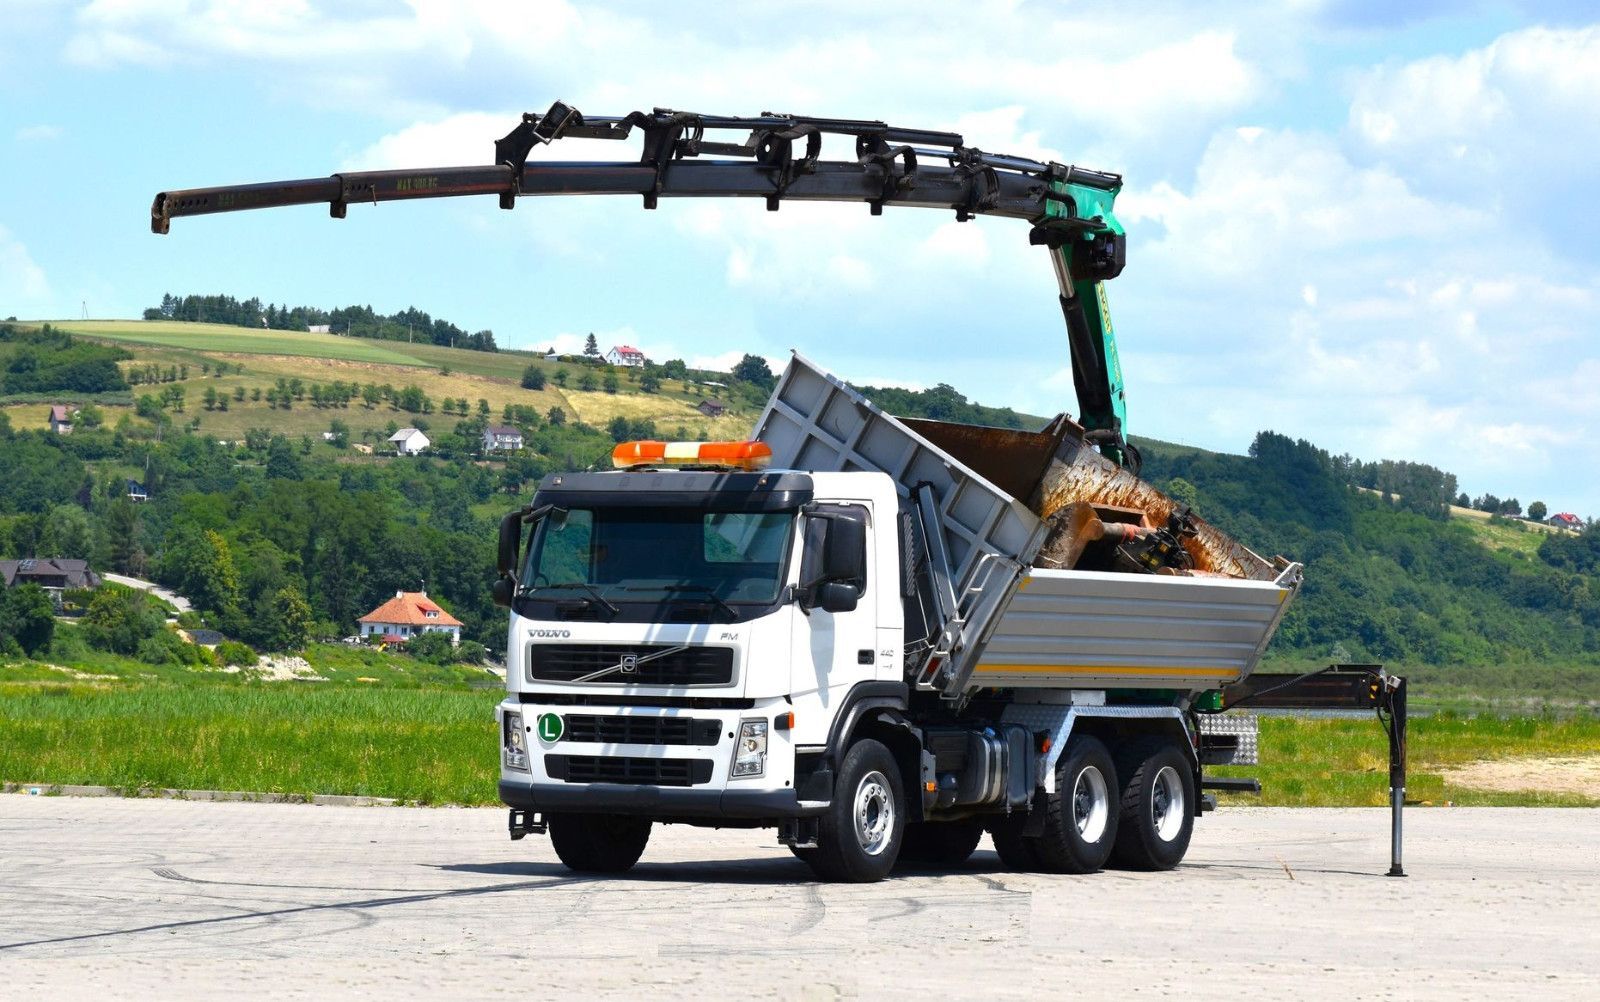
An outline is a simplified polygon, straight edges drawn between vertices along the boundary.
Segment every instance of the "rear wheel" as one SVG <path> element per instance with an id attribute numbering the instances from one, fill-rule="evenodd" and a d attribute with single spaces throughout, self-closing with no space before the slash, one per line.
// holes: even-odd
<path id="1" fill-rule="evenodd" d="M 983 827 L 977 819 L 947 822 L 926 822 L 910 824 L 906 830 L 899 857 L 900 862 L 926 867 L 941 868 L 953 868 L 964 864 L 974 852 L 983 833 Z"/>
<path id="2" fill-rule="evenodd" d="M 1070 740 L 1056 767 L 1056 792 L 1047 798 L 1043 832 L 1034 843 L 1042 870 L 1059 873 L 1091 873 L 1103 868 L 1116 842 L 1118 822 L 1116 773 L 1110 754 L 1097 738 L 1080 734 Z"/>
<path id="3" fill-rule="evenodd" d="M 1112 859 L 1118 867 L 1140 870 L 1166 870 L 1177 866 L 1186 853 L 1192 835 L 1195 804 L 1194 773 L 1187 758 L 1175 744 L 1146 745 L 1145 753 L 1132 770 L 1121 794 L 1119 831 Z"/>
<path id="4" fill-rule="evenodd" d="M 557 814 L 548 819 L 549 836 L 558 858 L 571 870 L 588 873 L 622 873 L 632 868 L 641 856 L 649 839 L 651 823 L 648 819 L 614 815 L 577 814 Z"/>
<path id="5" fill-rule="evenodd" d="M 1019 812 L 990 820 L 989 831 L 998 856 L 1007 869 L 1016 872 L 1033 872 L 1042 868 L 1035 847 L 1036 839 L 1025 836 L 1022 831 L 1027 815 Z"/>
<path id="6" fill-rule="evenodd" d="M 849 749 L 840 768 L 831 805 L 819 819 L 818 846 L 801 857 L 822 880 L 837 882 L 874 882 L 885 878 L 893 867 L 900 850 L 906 824 L 904 802 L 898 769 L 888 748 L 874 739 L 861 739 Z"/>

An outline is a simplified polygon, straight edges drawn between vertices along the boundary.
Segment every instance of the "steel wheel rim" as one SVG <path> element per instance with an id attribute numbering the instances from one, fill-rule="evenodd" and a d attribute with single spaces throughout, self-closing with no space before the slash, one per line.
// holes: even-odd
<path id="1" fill-rule="evenodd" d="M 887 778 L 881 772 L 873 771 L 862 778 L 855 793 L 852 812 L 855 833 L 859 846 L 868 856 L 880 855 L 888 846 L 895 826 L 895 805 Z"/>
<path id="2" fill-rule="evenodd" d="M 1173 766 L 1163 766 L 1157 773 L 1152 783 L 1151 798 L 1151 822 L 1156 835 L 1164 842 L 1171 842 L 1177 839 L 1182 829 L 1186 815 L 1185 796 L 1181 777 Z"/>
<path id="3" fill-rule="evenodd" d="M 1077 774 L 1071 794 L 1072 819 L 1077 832 L 1084 841 L 1091 844 L 1099 842 L 1104 835 L 1108 824 L 1110 811 L 1108 787 L 1103 773 L 1094 765 L 1086 765 Z"/>

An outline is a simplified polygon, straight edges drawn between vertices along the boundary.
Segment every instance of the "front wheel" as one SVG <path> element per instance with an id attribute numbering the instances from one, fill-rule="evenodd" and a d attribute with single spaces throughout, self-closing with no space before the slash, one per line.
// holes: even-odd
<path id="1" fill-rule="evenodd" d="M 888 748 L 874 739 L 862 739 L 850 747 L 841 766 L 830 807 L 819 819 L 818 847 L 802 857 L 820 879 L 833 882 L 876 882 L 889 874 L 898 856 L 906 825 L 905 808 L 898 768 Z"/>
<path id="2" fill-rule="evenodd" d="M 650 837 L 651 823 L 648 819 L 614 815 L 580 814 L 557 814 L 548 819 L 549 838 L 559 859 L 571 870 L 586 873 L 622 873 L 632 868 L 641 856 Z"/>

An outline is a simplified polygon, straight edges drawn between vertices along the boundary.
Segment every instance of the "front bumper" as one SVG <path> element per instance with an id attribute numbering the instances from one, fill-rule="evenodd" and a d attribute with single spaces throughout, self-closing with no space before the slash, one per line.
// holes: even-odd
<path id="1" fill-rule="evenodd" d="M 794 785 L 795 755 L 789 732 L 772 726 L 773 719 L 790 708 L 784 699 L 763 700 L 747 710 L 635 706 L 575 706 L 506 701 L 498 708 L 503 727 L 506 712 L 521 713 L 527 738 L 527 771 L 501 767 L 499 797 L 510 808 L 539 813 L 604 813 L 699 821 L 731 820 L 756 821 L 812 816 L 824 809 L 823 805 L 800 803 Z M 691 743 L 649 744 L 574 739 L 575 729 L 564 725 L 560 739 L 545 741 L 536 722 L 545 714 L 614 718 L 681 719 L 687 732 L 704 736 Z M 563 768 L 550 768 L 547 756 L 667 761 L 698 764 L 705 781 L 681 785 L 654 785 L 631 782 L 571 782 Z M 768 720 L 768 748 L 764 773 L 758 777 L 732 778 L 733 742 L 743 720 Z M 645 727 L 638 730 L 664 732 L 670 728 Z"/>
<path id="2" fill-rule="evenodd" d="M 802 808 L 793 790 L 732 790 L 690 789 L 612 784 L 580 784 L 544 783 L 536 786 L 529 780 L 516 781 L 502 778 L 499 784 L 500 800 L 509 807 L 543 814 L 558 813 L 602 813 L 644 816 L 662 820 L 683 819 L 708 820 L 719 819 L 758 820 L 813 816 L 825 808 L 819 806 Z"/>

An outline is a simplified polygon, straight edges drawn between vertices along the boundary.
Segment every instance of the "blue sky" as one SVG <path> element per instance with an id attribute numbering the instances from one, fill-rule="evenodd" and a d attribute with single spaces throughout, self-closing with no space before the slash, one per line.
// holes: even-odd
<path id="1" fill-rule="evenodd" d="M 856 206 L 790 206 L 770 215 L 756 202 L 667 202 L 650 214 L 630 199 L 526 200 L 512 213 L 485 199 L 353 208 L 342 222 L 313 207 L 178 221 L 167 238 L 148 234 L 148 203 L 159 189 L 325 175 L 338 170 L 484 162 L 518 114 L 563 98 L 591 115 L 662 106 L 724 114 L 788 111 L 961 131 L 971 145 L 1122 172 L 1130 265 L 1111 288 L 1134 432 L 1236 452 L 1267 427 L 1361 457 L 1424 460 L 1459 474 L 1463 488 L 1600 516 L 1600 240 L 1600 12 L 1593 3 L 1293 1 L 1278 5 L 971 2 L 871 9 L 856 2 L 715 4 L 181 0 L 5 0 L 0 58 L 0 317 L 133 317 L 166 292 L 223 292 L 294 304 L 416 306 L 514 346 L 633 341 L 653 357 L 724 363 L 748 350 L 779 360 L 793 347 L 852 379 L 925 387 L 946 380 L 981 401 L 1045 413 L 1076 408 L 1049 262 L 1018 223 L 906 210 L 875 219 Z"/>

